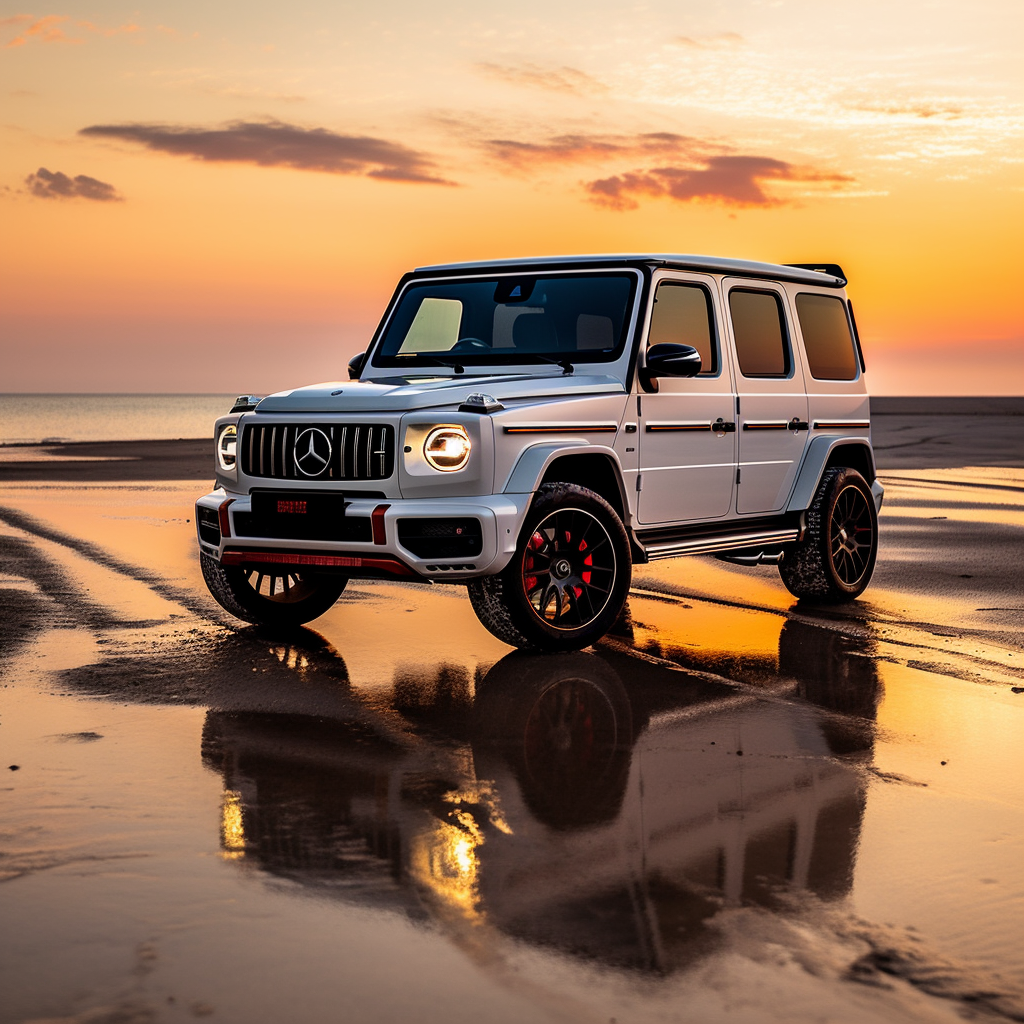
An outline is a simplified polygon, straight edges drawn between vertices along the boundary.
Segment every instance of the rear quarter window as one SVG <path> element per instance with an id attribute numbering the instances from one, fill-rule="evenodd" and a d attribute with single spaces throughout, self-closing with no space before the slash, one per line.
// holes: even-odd
<path id="1" fill-rule="evenodd" d="M 858 362 L 849 320 L 844 302 L 837 297 L 811 293 L 801 293 L 796 296 L 796 307 L 809 367 L 813 378 L 824 380 L 854 380 L 857 376 Z"/>

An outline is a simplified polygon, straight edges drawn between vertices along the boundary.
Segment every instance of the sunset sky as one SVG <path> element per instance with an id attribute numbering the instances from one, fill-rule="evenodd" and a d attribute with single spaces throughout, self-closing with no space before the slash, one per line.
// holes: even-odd
<path id="1" fill-rule="evenodd" d="M 345 376 L 345 362 L 365 344 L 399 275 L 413 266 L 442 261 L 561 253 L 638 251 L 704 253 L 781 262 L 828 261 L 844 265 L 867 351 L 872 391 L 882 394 L 1024 394 L 1024 149 L 1022 145 L 1024 6 L 1019 0 L 867 0 L 839 6 L 799 0 L 711 0 L 638 4 L 600 0 L 519 0 L 509 6 L 457 0 L 274 4 L 176 2 L 139 7 L 103 2 L 26 7 L 0 4 L 0 391 L 267 391 Z"/>

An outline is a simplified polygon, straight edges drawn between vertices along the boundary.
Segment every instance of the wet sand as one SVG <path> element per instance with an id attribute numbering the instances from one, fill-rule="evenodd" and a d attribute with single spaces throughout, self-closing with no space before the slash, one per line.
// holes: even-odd
<path id="1" fill-rule="evenodd" d="M 454 1015 L 497 1021 L 929 1021 L 1024 1018 L 1021 738 L 1024 436 L 1011 412 L 875 411 L 875 440 L 886 490 L 877 576 L 860 602 L 828 612 L 800 606 L 773 572 L 695 558 L 637 568 L 626 621 L 604 642 L 576 656 L 534 657 L 513 653 L 479 627 L 460 587 L 352 583 L 337 606 L 307 629 L 283 639 L 232 622 L 207 596 L 196 565 L 191 502 L 208 478 L 208 442 L 164 442 L 158 466 L 145 445 L 65 445 L 0 467 L 0 1022 L 103 1024 L 160 1021 L 448 1020 Z"/>

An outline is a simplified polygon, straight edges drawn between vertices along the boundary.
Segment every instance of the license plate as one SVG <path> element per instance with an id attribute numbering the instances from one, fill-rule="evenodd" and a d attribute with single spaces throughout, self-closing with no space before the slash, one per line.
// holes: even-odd
<path id="1" fill-rule="evenodd" d="M 343 495 L 334 493 L 254 492 L 251 496 L 253 514 L 264 519 L 293 522 L 335 520 L 343 517 L 345 513 L 345 501 Z"/>

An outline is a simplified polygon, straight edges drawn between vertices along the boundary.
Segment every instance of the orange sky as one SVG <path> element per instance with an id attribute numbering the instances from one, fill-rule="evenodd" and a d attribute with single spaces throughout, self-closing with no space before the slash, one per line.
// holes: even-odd
<path id="1" fill-rule="evenodd" d="M 137 9 L 105 1 L 49 9 L 14 8 L 0 3 L 0 391 L 265 391 L 341 376 L 348 357 L 363 347 L 399 274 L 412 266 L 438 261 L 566 252 L 678 251 L 771 260 L 840 262 L 847 270 L 876 393 L 1024 393 L 1024 160 L 1021 155 L 1023 5 L 1018 0 L 863 2 L 840 9 L 802 0 L 725 0 L 701 3 L 521 2 L 501 9 L 467 2 L 315 4 L 264 11 L 246 4 L 179 2 Z"/>

